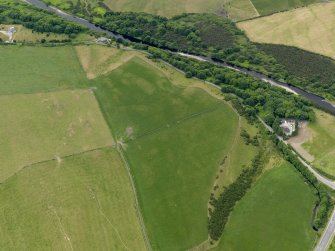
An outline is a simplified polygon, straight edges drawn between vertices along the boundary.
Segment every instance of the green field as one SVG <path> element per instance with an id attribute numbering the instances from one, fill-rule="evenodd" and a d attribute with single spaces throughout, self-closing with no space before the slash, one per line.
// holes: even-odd
<path id="1" fill-rule="evenodd" d="M 133 58 L 127 63 L 115 70 L 108 76 L 94 79 L 97 87 L 96 94 L 103 112 L 118 141 L 122 143 L 133 173 L 144 218 L 152 246 L 156 250 L 184 250 L 199 244 L 207 239 L 207 205 L 211 189 L 220 163 L 229 150 L 237 133 L 238 116 L 231 108 L 221 101 L 211 97 L 199 88 L 187 88 L 172 84 L 165 76 L 150 65 L 138 58 Z"/>
<path id="2" fill-rule="evenodd" d="M 316 121 L 308 125 L 308 130 L 310 134 L 309 139 L 301 146 L 316 158 L 312 163 L 316 167 L 329 174 L 335 177 L 335 166 L 334 162 L 335 156 L 335 120 L 334 116 L 328 114 L 322 111 L 316 110 Z"/>
<path id="3" fill-rule="evenodd" d="M 228 15 L 228 17 L 234 21 L 238 21 L 256 17 L 260 15 L 259 14 L 257 10 L 253 4 L 251 0 L 224 0 L 223 2 L 225 11 L 227 11 Z"/>
<path id="4" fill-rule="evenodd" d="M 298 173 L 289 164 L 285 163 L 264 173 L 242 200 L 237 204 L 229 220 L 219 244 L 215 250 L 219 251 L 224 250 L 230 251 L 277 250 L 312 250 L 316 238 L 316 234 L 311 226 L 311 219 L 316 199 L 311 188 L 308 187 Z"/>
<path id="5" fill-rule="evenodd" d="M 267 15 L 273 13 L 279 12 L 296 8 L 306 6 L 310 4 L 320 2 L 320 0 L 275 0 L 277 1 L 269 0 L 251 0 L 254 5 L 260 14 L 261 15 Z"/>
<path id="6" fill-rule="evenodd" d="M 134 206 L 134 198 L 125 168 L 116 150 L 110 148 L 77 155 L 63 159 L 61 163 L 51 161 L 31 166 L 8 180 L 0 186 L 0 215 L 0 246 L 2 250 L 146 250 L 140 226 Z"/>
<path id="7" fill-rule="evenodd" d="M 0 64 L 0 94 L 29 93 L 48 91 L 78 87 L 82 87 L 88 84 L 85 75 L 85 73 L 81 67 L 74 48 L 69 46 L 59 47 L 41 47 L 37 46 L 33 47 L 27 46 L 0 46 L 0 53 L 1 57 Z"/>
<path id="8" fill-rule="evenodd" d="M 93 94 L 87 90 L 79 90 L 75 91 L 63 91 L 51 93 L 0 96 L 0 106 L 4 108 L 0 110 L 0 115 L 2 119 L 0 126 L 1 143 L 0 146 L 0 160 L 1 164 L 0 177 L 0 181 L 2 181 L 24 167 L 37 162 L 58 158 L 71 154 L 111 145 L 113 140 L 104 120 Z"/>

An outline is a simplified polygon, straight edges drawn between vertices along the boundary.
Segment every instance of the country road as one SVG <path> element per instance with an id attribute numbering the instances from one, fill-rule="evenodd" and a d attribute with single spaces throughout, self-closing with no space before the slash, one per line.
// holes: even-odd
<path id="1" fill-rule="evenodd" d="M 188 54 L 182 53 L 178 53 L 179 55 L 203 61 L 205 61 L 224 67 L 247 74 L 275 86 L 283 88 L 290 92 L 304 97 L 312 102 L 316 106 L 322 108 L 335 115 L 335 106 L 321 97 L 303 90 L 294 86 L 274 80 L 263 74 L 224 62 L 220 62 L 208 57 Z M 110 36 L 128 41 L 130 40 L 119 34 L 101 28 L 96 26 L 87 20 L 65 13 L 54 7 L 48 6 L 40 0 L 22 0 L 35 6 L 54 13 L 61 17 L 73 22 L 78 23 L 94 31 L 105 33 Z M 325 251 L 328 247 L 335 233 L 335 208 L 329 222 L 314 251 Z M 335 182 L 324 177 L 318 173 L 307 163 L 299 157 L 299 159 L 314 175 L 320 182 L 335 190 Z M 258 118 L 261 123 L 269 130 L 273 132 L 272 128 L 267 125 L 259 116 Z M 221 87 L 209 82 L 205 81 L 208 84 L 216 88 L 221 89 Z"/>

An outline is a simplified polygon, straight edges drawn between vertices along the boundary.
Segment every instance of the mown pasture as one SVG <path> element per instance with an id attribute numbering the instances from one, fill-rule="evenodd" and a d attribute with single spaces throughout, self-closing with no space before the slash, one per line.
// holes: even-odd
<path id="1" fill-rule="evenodd" d="M 316 232 L 312 229 L 311 224 L 313 209 L 315 205 L 316 197 L 313 190 L 304 182 L 300 175 L 292 166 L 287 163 L 282 164 L 264 172 L 248 193 L 245 196 L 236 206 L 229 220 L 219 244 L 215 250 L 232 250 L 236 251 L 261 250 L 312 250 L 316 238 Z"/>
<path id="2" fill-rule="evenodd" d="M 309 132 L 310 136 L 305 143 L 302 144 L 302 147 L 315 157 L 315 160 L 311 163 L 317 168 L 326 173 L 331 175 L 335 178 L 335 166 L 334 162 L 335 156 L 335 120 L 334 116 L 318 110 L 315 110 L 316 118 L 315 122 L 310 123 L 307 128 Z"/>
<path id="3" fill-rule="evenodd" d="M 95 79 L 97 89 L 95 92 L 106 119 L 112 129 L 114 136 L 123 146 L 133 174 L 143 215 L 150 240 L 154 249 L 163 250 L 175 250 L 191 248 L 199 244 L 207 239 L 207 205 L 218 168 L 224 157 L 228 152 L 235 137 L 240 137 L 237 132 L 238 116 L 229 106 L 214 98 L 197 88 L 187 88 L 172 84 L 161 72 L 141 59 L 134 58 L 129 61 L 106 76 Z"/>
<path id="4" fill-rule="evenodd" d="M 0 148 L 0 160 L 1 164 L 0 175 L 0 181 L 2 181 L 28 165 L 45 160 L 62 158 L 64 156 L 106 146 L 113 144 L 113 139 L 100 111 L 93 93 L 88 90 L 78 90 L 74 91 L 65 91 L 35 94 L 21 94 L 4 96 L 0 96 L 0 106 L 4 108 L 0 112 L 1 119 L 0 128 L 1 141 Z"/>
<path id="5" fill-rule="evenodd" d="M 0 245 L 2 250 L 147 250 L 145 244 L 134 205 L 134 197 L 126 170 L 116 150 L 111 148 L 107 148 L 65 158 L 60 162 L 54 160 L 30 166 L 0 185 L 0 197 L 1 201 L 0 212 L 2 216 L 0 220 Z"/>
<path id="6" fill-rule="evenodd" d="M 0 53 L 1 57 L 0 64 L 0 94 L 31 93 L 73 88 L 87 86 L 87 80 L 79 62 L 75 49 L 69 46 L 59 47 L 24 46 L 23 46 L 0 46 Z"/>
<path id="7" fill-rule="evenodd" d="M 285 12 L 275 14 L 270 16 L 258 18 L 253 20 L 238 23 L 238 27 L 245 31 L 248 37 L 253 41 L 261 43 L 268 43 L 289 45 L 294 46 L 310 51 L 334 58 L 335 58 L 335 48 L 333 40 L 334 36 L 335 14 L 335 2 L 332 2 L 315 4 L 305 7 Z"/>

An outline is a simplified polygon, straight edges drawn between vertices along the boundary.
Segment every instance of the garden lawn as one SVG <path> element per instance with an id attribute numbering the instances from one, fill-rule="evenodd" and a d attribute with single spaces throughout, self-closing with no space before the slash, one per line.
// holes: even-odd
<path id="1" fill-rule="evenodd" d="M 136 57 L 115 70 L 108 76 L 98 78 L 94 80 L 97 88 L 95 92 L 103 112 L 117 140 L 123 143 L 123 147 L 131 168 L 137 190 L 142 213 L 152 246 L 156 250 L 184 250 L 200 244 L 207 239 L 207 205 L 217 170 L 221 162 L 230 149 L 237 132 L 238 122 L 238 116 L 230 107 L 197 88 L 187 88 L 172 84 L 159 70 Z"/>
<path id="2" fill-rule="evenodd" d="M 119 155 L 115 149 L 108 148 L 106 149 L 93 151 L 65 158 L 59 164 L 56 160 L 30 166 L 0 185 L 0 246 L 2 250 L 140 250 L 146 250 L 144 240 L 134 206 L 134 198 L 128 176 Z"/>
<path id="3" fill-rule="evenodd" d="M 224 231 L 218 247 L 214 250 L 232 250 L 236 251 L 267 250 L 312 250 L 316 237 L 316 233 L 311 226 L 311 221 L 316 200 L 314 192 L 303 180 L 298 172 L 289 164 L 286 162 L 264 173 L 237 205 L 232 213 Z"/>
<path id="4" fill-rule="evenodd" d="M 1 57 L 0 64 L 0 95 L 6 94 L 25 93 L 31 93 L 48 91 L 78 87 L 83 87 L 87 85 L 87 80 L 85 76 L 85 73 L 81 67 L 74 48 L 69 46 L 57 47 L 23 46 L 0 46 L 0 53 Z"/>
<path id="5" fill-rule="evenodd" d="M 113 143 L 113 139 L 101 113 L 93 93 L 89 90 L 77 90 L 75 91 L 63 91 L 51 93 L 31 94 L 22 94 L 6 96 L 0 96 L 0 115 L 1 119 L 0 128 L 0 136 L 1 140 L 0 149 L 0 182 L 9 177 L 26 166 L 38 162 L 56 158 L 97 148 L 104 147 Z"/>

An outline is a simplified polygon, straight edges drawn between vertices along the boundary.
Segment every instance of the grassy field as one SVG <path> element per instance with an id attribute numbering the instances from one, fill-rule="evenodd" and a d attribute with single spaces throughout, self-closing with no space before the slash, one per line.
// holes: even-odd
<path id="1" fill-rule="evenodd" d="M 82 87 L 87 85 L 87 80 L 79 62 L 75 49 L 72 47 L 41 47 L 37 46 L 33 47 L 23 46 L 0 46 L 0 53 L 1 57 L 0 64 L 0 94 L 30 93 L 63 89 L 78 87 Z"/>
<path id="2" fill-rule="evenodd" d="M 289 45 L 294 46 L 330 57 L 335 58 L 335 44 L 333 39 L 335 34 L 335 2 L 330 2 L 311 5 L 307 7 L 276 14 L 266 17 L 256 19 L 244 22 L 238 23 L 238 27 L 245 31 L 249 38 L 254 41 L 262 43 L 269 43 Z"/>
<path id="3" fill-rule="evenodd" d="M 86 73 L 87 79 L 93 79 L 99 76 L 105 75 L 130 60 L 135 55 L 139 54 L 139 53 L 132 51 L 119 50 L 119 49 L 95 45 L 88 46 L 84 45 L 85 46 L 77 46 L 76 51 L 80 62 L 82 66 Z"/>
<path id="4" fill-rule="evenodd" d="M 247 19 L 259 16 L 259 14 L 257 10 L 253 4 L 251 0 L 224 0 L 224 8 L 227 13 L 228 13 L 228 17 L 234 21 L 244 20 Z"/>
<path id="5" fill-rule="evenodd" d="M 308 130 L 311 135 L 311 137 L 301 146 L 305 149 L 312 155 L 316 158 L 312 163 L 314 165 L 318 168 L 327 173 L 335 176 L 335 166 L 334 162 L 335 156 L 335 120 L 334 116 L 328 114 L 322 111 L 316 110 L 316 121 L 308 125 Z"/>
<path id="6" fill-rule="evenodd" d="M 18 95 L 0 96 L 0 106 L 4 108 L 0 110 L 0 115 L 2 119 L 0 126 L 1 143 L 0 146 L 0 160 L 1 164 L 0 177 L 0 181 L 2 181 L 24 167 L 33 163 L 56 158 L 113 144 L 112 137 L 100 111 L 93 94 L 87 90 L 78 90 L 76 91 L 65 91 L 50 93 Z"/>
<path id="7" fill-rule="evenodd" d="M 260 14 L 261 15 L 267 15 L 269 14 L 278 12 L 292 9 L 307 6 L 314 3 L 321 2 L 320 0 L 279 0 L 275 1 L 269 0 L 251 0 L 254 5 Z"/>
<path id="8" fill-rule="evenodd" d="M 237 205 L 233 212 L 225 229 L 219 245 L 215 250 L 239 251 L 258 250 L 312 250 L 316 235 L 310 224 L 313 210 L 316 198 L 311 189 L 305 184 L 303 180 L 293 167 L 286 163 L 283 164 L 265 172 L 241 201 Z"/>
<path id="9" fill-rule="evenodd" d="M 198 88 L 187 88 L 172 84 L 164 75 L 152 66 L 136 57 L 115 70 L 108 76 L 95 79 L 97 88 L 96 94 L 103 112 L 117 139 L 122 142 L 133 173 L 144 218 L 150 239 L 154 249 L 163 250 L 180 250 L 190 248 L 199 244 L 207 238 L 207 205 L 211 189 L 220 163 L 228 152 L 235 137 L 239 137 L 237 130 L 238 117 L 229 106 L 213 98 Z"/>
<path id="10" fill-rule="evenodd" d="M 8 180 L 0 186 L 0 198 L 1 202 L 0 209 L 0 245 L 2 250 L 146 250 L 140 226 L 134 206 L 134 198 L 126 170 L 116 150 L 110 148 L 90 152 L 66 158 L 60 163 L 52 161 L 31 166 Z"/>

